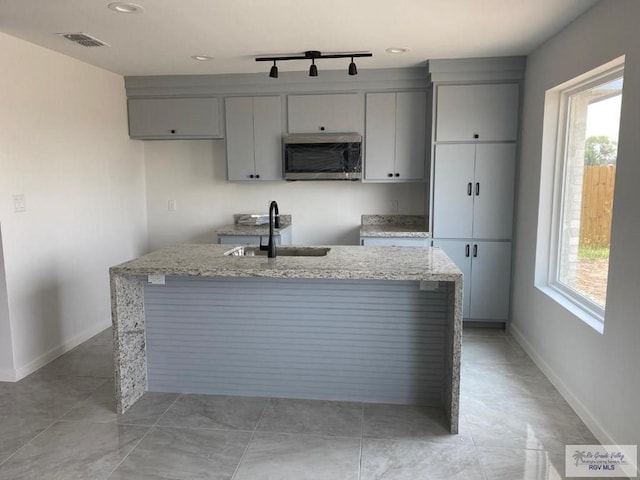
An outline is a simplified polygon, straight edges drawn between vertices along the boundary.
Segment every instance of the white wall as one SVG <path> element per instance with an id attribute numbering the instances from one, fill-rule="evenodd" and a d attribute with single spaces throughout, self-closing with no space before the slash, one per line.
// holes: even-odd
<path id="1" fill-rule="evenodd" d="M 425 214 L 424 184 L 365 184 L 354 182 L 280 182 L 243 184 L 226 182 L 226 157 L 224 141 L 189 140 L 145 142 L 147 204 L 150 250 L 182 242 L 216 242 L 215 228 L 233 222 L 233 213 L 267 212 L 269 200 L 278 201 L 280 213 L 293 215 L 293 243 L 298 244 L 357 244 L 359 236 L 360 215 L 367 213 L 389 213 L 389 200 L 398 199 L 400 214 Z M 168 212 L 168 199 L 177 200 L 176 212 Z"/>
<path id="2" fill-rule="evenodd" d="M 522 150 L 516 232 L 512 330 L 517 339 L 527 348 L 602 442 L 632 444 L 640 444 L 640 415 L 637 408 L 640 395 L 640 256 L 640 222 L 638 192 L 640 181 L 640 88 L 640 32 L 638 25 L 640 2 L 633 0 L 606 0 L 601 2 L 531 54 L 528 58 L 522 132 Z M 548 203 L 549 188 L 540 189 L 542 159 L 543 112 L 545 91 L 622 55 L 626 55 L 624 88 L 613 217 L 609 283 L 604 334 L 598 333 L 534 286 L 536 250 L 544 251 L 543 238 L 538 245 L 538 200 Z"/>
<path id="3" fill-rule="evenodd" d="M 143 144 L 128 138 L 124 84 L 122 77 L 0 33 L 0 50 L 2 54 L 2 73 L 0 77 L 0 217 L 9 314 L 15 373 L 21 377 L 108 325 L 110 321 L 110 297 L 107 267 L 139 255 L 146 246 L 146 225 Z M 26 213 L 13 213 L 11 197 L 15 194 L 25 194 L 27 209 Z M 0 334 L 8 331 L 7 319 L 2 313 L 0 302 Z"/>
<path id="4" fill-rule="evenodd" d="M 11 331 L 9 319 L 8 300 L 6 285 L 6 277 L 4 269 L 4 257 L 2 243 L 2 226 L 0 223 L 0 380 L 14 380 L 15 376 L 13 358 L 13 353 Z"/>

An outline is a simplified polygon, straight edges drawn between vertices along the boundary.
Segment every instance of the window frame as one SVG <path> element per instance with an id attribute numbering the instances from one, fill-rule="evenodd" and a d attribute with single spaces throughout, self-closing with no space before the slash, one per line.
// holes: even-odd
<path id="1" fill-rule="evenodd" d="M 624 80 L 624 60 L 613 67 L 599 72 L 593 72 L 587 76 L 567 83 L 557 90 L 559 95 L 558 113 L 556 133 L 557 137 L 555 153 L 555 163 L 553 173 L 553 193 L 549 242 L 547 287 L 552 291 L 552 297 L 579 316 L 584 321 L 602 333 L 604 326 L 606 307 L 602 307 L 587 296 L 568 286 L 560 281 L 560 251 L 563 243 L 562 226 L 565 213 L 565 188 L 567 176 L 568 160 L 568 153 L 567 148 L 570 137 L 570 127 L 569 122 L 571 97 L 582 92 L 622 77 Z"/>

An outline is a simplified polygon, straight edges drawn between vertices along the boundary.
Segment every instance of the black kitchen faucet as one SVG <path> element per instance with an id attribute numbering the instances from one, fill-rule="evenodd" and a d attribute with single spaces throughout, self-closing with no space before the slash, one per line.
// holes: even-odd
<path id="1" fill-rule="evenodd" d="M 268 255 L 267 253 L 268 258 L 276 258 L 276 248 L 274 240 L 274 228 L 280 228 L 280 223 L 278 205 L 276 201 L 271 201 L 269 208 L 269 238 L 267 246 L 260 245 L 260 250 L 268 250 Z"/>

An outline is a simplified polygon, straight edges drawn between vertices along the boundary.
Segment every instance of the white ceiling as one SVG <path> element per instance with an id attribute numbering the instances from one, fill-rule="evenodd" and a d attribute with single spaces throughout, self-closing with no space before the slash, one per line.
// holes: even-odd
<path id="1" fill-rule="evenodd" d="M 0 31 L 123 75 L 202 74 L 268 72 L 269 64 L 255 62 L 254 57 L 272 54 L 298 54 L 310 49 L 324 52 L 371 51 L 374 58 L 357 59 L 358 69 L 421 66 L 429 59 L 521 55 L 526 55 L 594 4 L 596 0 L 278 0 L 132 0 L 145 8 L 142 14 L 119 14 L 106 7 L 111 0 L 0 0 Z M 84 32 L 108 43 L 111 47 L 91 48 L 81 47 L 55 34 Z M 319 69 L 346 69 L 349 59 L 318 61 Z M 291 61 L 278 64 L 281 71 L 308 69 L 308 62 Z M 387 47 L 406 47 L 410 52 L 395 56 L 384 51 Z M 213 56 L 216 60 L 198 63 L 189 57 L 196 54 Z"/>

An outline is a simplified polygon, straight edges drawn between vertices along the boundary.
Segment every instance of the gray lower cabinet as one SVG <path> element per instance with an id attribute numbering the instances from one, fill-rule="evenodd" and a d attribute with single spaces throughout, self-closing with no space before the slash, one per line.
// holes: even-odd
<path id="1" fill-rule="evenodd" d="M 463 273 L 464 277 L 463 316 L 464 320 L 494 322 L 506 322 L 509 316 L 510 283 L 511 271 L 511 242 L 507 241 L 499 242 L 467 240 L 433 240 L 433 246 L 441 248 L 451 259 Z"/>
<path id="2" fill-rule="evenodd" d="M 360 237 L 360 244 L 363 246 L 400 246 L 423 247 L 429 246 L 430 239 L 422 237 Z"/>
<path id="3" fill-rule="evenodd" d="M 365 157 L 364 180 L 379 182 L 406 182 L 425 181 L 427 95 L 425 91 L 407 92 L 367 93 L 366 98 Z"/>
<path id="4" fill-rule="evenodd" d="M 223 138 L 220 122 L 220 114 L 218 98 L 134 98 L 128 100 L 129 133 L 131 138 L 140 139 L 192 139 Z"/>
<path id="5" fill-rule="evenodd" d="M 283 179 L 282 168 L 282 100 L 280 96 L 265 96 L 263 97 L 230 97 L 225 100 L 227 167 L 228 181 L 275 181 Z"/>
<path id="6" fill-rule="evenodd" d="M 218 234 L 218 244 L 239 245 L 250 245 L 254 246 L 261 245 L 268 245 L 269 235 L 222 235 Z M 279 233 L 274 235 L 274 241 L 276 245 L 291 245 L 292 240 L 291 231 L 291 227 L 279 230 Z"/>

